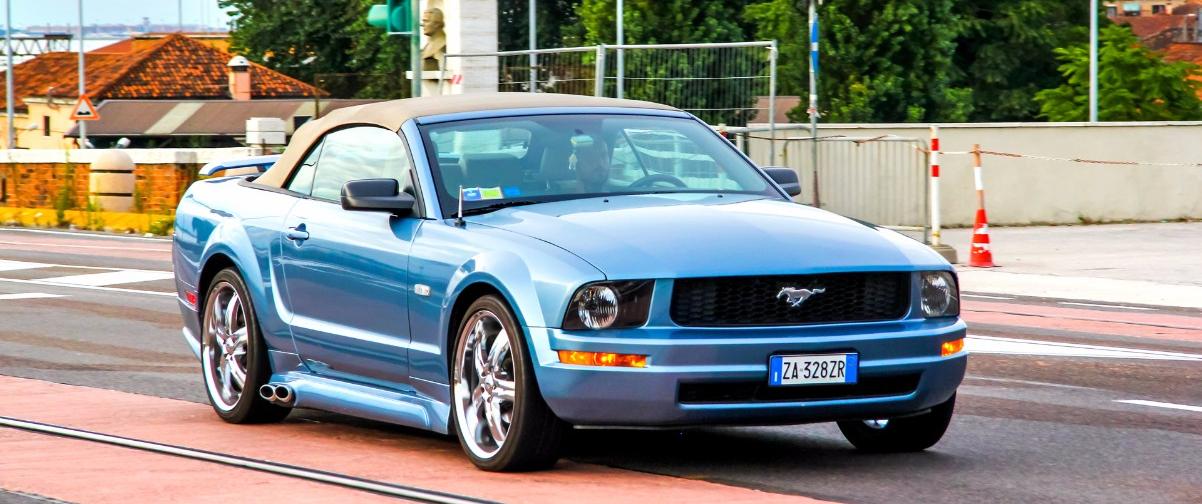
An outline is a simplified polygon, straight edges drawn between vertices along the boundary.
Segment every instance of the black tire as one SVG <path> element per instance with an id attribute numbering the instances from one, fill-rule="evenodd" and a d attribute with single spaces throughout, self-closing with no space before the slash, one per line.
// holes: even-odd
<path id="1" fill-rule="evenodd" d="M 227 268 L 217 273 L 212 280 L 205 295 L 204 311 L 201 320 L 201 337 L 202 375 L 208 400 L 220 418 L 229 423 L 241 424 L 277 422 L 285 418 L 290 412 L 290 408 L 275 405 L 259 396 L 258 389 L 269 381 L 272 373 L 266 345 L 262 338 L 252 300 L 240 275 L 235 268 Z M 210 323 L 219 295 L 228 294 L 231 287 L 242 307 L 235 319 L 240 318 L 247 335 L 244 346 L 244 357 L 240 361 L 245 365 L 245 379 L 236 399 L 230 402 L 228 409 L 218 405 L 227 401 L 219 397 L 221 393 L 209 366 L 214 357 L 223 351 L 216 346 L 216 335 Z"/>
<path id="2" fill-rule="evenodd" d="M 465 453 L 478 468 L 488 471 L 503 472 L 531 471 L 549 468 L 557 462 L 564 439 L 570 427 L 553 413 L 543 399 L 539 391 L 521 329 L 507 305 L 496 296 L 486 295 L 472 303 L 461 318 L 451 349 L 451 370 L 452 402 L 451 425 Z M 460 415 L 466 415 L 466 408 L 458 398 L 456 391 L 460 369 L 461 346 L 466 346 L 467 328 L 477 314 L 484 315 L 489 313 L 496 315 L 508 338 L 512 365 L 511 374 L 515 389 L 507 435 L 496 452 L 487 456 L 477 455 L 469 445 L 468 434 L 460 425 Z"/>
<path id="3" fill-rule="evenodd" d="M 911 452 L 922 451 L 936 444 L 946 432 L 952 417 L 956 398 L 954 394 L 949 400 L 932 408 L 928 412 L 918 415 L 889 419 L 885 425 L 874 427 L 866 421 L 859 420 L 838 422 L 838 426 L 848 441 L 861 451 L 884 453 Z"/>

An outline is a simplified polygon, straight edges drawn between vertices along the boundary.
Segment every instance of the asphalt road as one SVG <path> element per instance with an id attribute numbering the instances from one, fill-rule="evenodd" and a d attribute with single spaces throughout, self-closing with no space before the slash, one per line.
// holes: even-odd
<path id="1" fill-rule="evenodd" d="M 927 453 L 873 456 L 854 452 L 833 425 L 701 429 L 686 431 L 577 431 L 570 448 L 570 460 L 842 502 L 1190 502 L 1202 502 L 1202 318 L 1198 312 L 1159 307 L 1113 308 L 1064 304 L 1064 300 L 1003 298 L 965 298 L 965 314 L 972 336 L 969 375 L 960 391 L 954 422 L 943 441 Z M 182 338 L 170 279 L 169 243 L 163 240 L 120 238 L 0 229 L 0 374 L 204 403 L 199 368 Z M 383 438 L 422 436 L 411 431 L 319 412 L 297 412 L 294 418 L 366 429 Z M 0 487 L 0 502 L 42 502 L 39 498 L 6 493 Z M 431 450 L 457 450 L 450 439 L 434 439 Z"/>

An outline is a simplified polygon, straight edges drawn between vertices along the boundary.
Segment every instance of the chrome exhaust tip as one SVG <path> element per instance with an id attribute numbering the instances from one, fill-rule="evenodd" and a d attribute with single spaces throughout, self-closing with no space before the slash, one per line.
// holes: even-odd
<path id="1" fill-rule="evenodd" d="M 295 395 L 292 389 L 289 385 L 276 385 L 274 390 L 275 402 L 282 405 L 291 406 L 295 397 Z"/>
<path id="2" fill-rule="evenodd" d="M 268 401 L 273 403 L 277 401 L 277 396 L 275 390 L 275 386 L 268 384 L 263 384 L 259 389 L 259 396 Z"/>

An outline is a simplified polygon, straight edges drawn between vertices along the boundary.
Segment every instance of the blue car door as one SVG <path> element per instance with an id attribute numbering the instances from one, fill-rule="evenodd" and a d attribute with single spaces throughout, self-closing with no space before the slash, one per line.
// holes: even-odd
<path id="1" fill-rule="evenodd" d="M 312 372 L 329 377 L 403 389 L 408 380 L 408 349 L 410 341 L 407 300 L 408 284 L 407 269 L 411 244 L 422 220 L 414 216 L 397 217 L 385 212 L 347 211 L 340 206 L 341 186 L 352 179 L 394 178 L 407 188 L 411 163 L 401 138 L 394 132 L 374 127 L 353 127 L 326 134 L 313 171 L 300 171 L 295 177 L 312 177 L 290 185 L 290 189 L 302 193 L 308 184 L 310 197 L 298 202 L 286 218 L 281 263 L 291 317 L 292 335 L 301 359 Z"/>

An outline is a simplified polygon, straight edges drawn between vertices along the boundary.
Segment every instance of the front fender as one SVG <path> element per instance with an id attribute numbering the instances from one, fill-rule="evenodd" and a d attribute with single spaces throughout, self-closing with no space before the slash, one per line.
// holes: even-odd
<path id="1" fill-rule="evenodd" d="M 530 349 L 546 348 L 549 342 L 532 340 L 531 334 L 542 335 L 544 331 L 530 331 L 531 327 L 558 327 L 570 297 L 581 284 L 604 279 L 604 275 L 590 264 L 562 249 L 522 235 L 489 227 L 469 224 L 466 229 L 440 222 L 423 228 L 414 246 L 410 271 L 414 284 L 426 284 L 432 289 L 429 296 L 411 295 L 411 329 L 414 341 L 411 350 L 411 375 L 416 380 L 438 385 L 426 392 L 439 400 L 448 400 L 449 359 L 454 308 L 466 291 L 484 284 L 500 294 L 513 310 Z M 544 358 L 545 352 L 535 351 L 536 358 Z"/>

